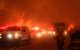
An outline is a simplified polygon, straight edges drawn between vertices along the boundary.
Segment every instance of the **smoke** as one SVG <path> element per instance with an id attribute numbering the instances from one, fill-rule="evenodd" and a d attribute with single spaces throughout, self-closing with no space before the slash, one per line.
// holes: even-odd
<path id="1" fill-rule="evenodd" d="M 78 0 L 0 0 L 0 21 L 1 21 L 0 24 L 11 23 L 15 23 L 21 21 L 19 22 L 26 23 L 28 21 L 30 21 L 34 23 L 35 22 L 36 23 L 40 22 L 43 23 L 47 22 L 52 23 L 53 22 L 62 21 L 70 23 L 74 23 L 78 25 L 80 25 L 78 21 L 80 21 L 80 14 L 79 16 L 80 12 L 80 1 Z M 1 20 L 3 19 L 4 19 L 6 20 Z"/>

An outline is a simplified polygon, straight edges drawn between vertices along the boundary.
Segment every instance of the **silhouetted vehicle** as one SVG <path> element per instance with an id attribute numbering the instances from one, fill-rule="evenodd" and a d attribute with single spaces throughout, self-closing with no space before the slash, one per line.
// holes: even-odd
<path id="1" fill-rule="evenodd" d="M 55 38 L 57 43 L 57 46 L 59 50 L 63 50 L 64 42 L 65 38 L 64 34 L 66 29 L 67 29 L 67 24 L 63 22 L 57 22 L 53 24 L 54 28 L 55 28 L 56 36 Z"/>
<path id="2" fill-rule="evenodd" d="M 30 34 L 29 29 L 26 29 L 29 27 L 24 27 L 24 29 L 21 25 L 20 27 L 16 26 L 9 26 L 11 27 L 7 27 L 5 31 L 1 34 L 0 35 L 1 39 L 0 37 L 0 42 L 4 44 L 2 45 L 13 45 L 18 46 L 22 43 L 20 42 L 24 42 L 25 39 L 26 43 L 29 43 L 30 38 Z"/>
<path id="3" fill-rule="evenodd" d="M 24 26 L 22 26 L 21 29 L 21 40 L 22 42 L 26 42 L 28 45 L 30 42 L 31 37 L 30 33 L 31 33 L 28 27 Z"/>
<path id="4" fill-rule="evenodd" d="M 78 29 L 75 28 L 71 33 L 71 37 L 70 35 L 71 39 L 71 41 L 69 46 L 68 49 L 69 50 L 80 50 L 80 28 Z"/>

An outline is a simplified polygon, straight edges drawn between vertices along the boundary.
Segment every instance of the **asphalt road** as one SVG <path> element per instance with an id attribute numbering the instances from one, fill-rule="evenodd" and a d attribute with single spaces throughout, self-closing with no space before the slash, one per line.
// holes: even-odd
<path id="1" fill-rule="evenodd" d="M 32 39 L 30 43 L 31 44 L 24 44 L 19 47 L 6 47 L 8 46 L 4 47 L 0 47 L 0 50 L 57 50 L 56 41 L 54 39 L 50 39 L 46 38 L 48 39 Z"/>

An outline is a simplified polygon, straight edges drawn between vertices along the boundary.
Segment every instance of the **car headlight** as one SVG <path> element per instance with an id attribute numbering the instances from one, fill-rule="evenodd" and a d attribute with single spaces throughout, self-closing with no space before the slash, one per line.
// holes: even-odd
<path id="1" fill-rule="evenodd" d="M 20 36 L 20 35 L 17 31 L 14 35 L 15 38 L 19 38 Z"/>
<path id="2" fill-rule="evenodd" d="M 48 31 L 48 34 L 52 35 L 56 35 L 56 31 Z"/>
<path id="3" fill-rule="evenodd" d="M 13 38 L 13 34 L 9 34 L 6 36 L 10 39 L 12 39 Z"/>
<path id="4" fill-rule="evenodd" d="M 1 37 L 2 34 L 0 34 L 0 38 L 2 38 L 2 35 Z"/>
<path id="5" fill-rule="evenodd" d="M 54 31 L 53 30 L 52 35 L 56 35 L 56 32 Z"/>
<path id="6" fill-rule="evenodd" d="M 1 33 L 0 35 L 2 35 Z"/>

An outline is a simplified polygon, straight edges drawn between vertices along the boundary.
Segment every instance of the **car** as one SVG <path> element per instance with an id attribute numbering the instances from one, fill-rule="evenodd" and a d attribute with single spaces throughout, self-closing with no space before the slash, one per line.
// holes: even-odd
<path id="1" fill-rule="evenodd" d="M 12 46 L 16 45 L 17 45 L 17 46 L 21 44 L 21 42 L 27 41 L 25 42 L 28 43 L 29 43 L 30 37 L 30 33 L 28 27 L 18 26 L 10 26 L 8 27 L 7 27 L 5 31 L 1 34 L 1 37 L 0 42 L 1 42 L 5 45 L 14 45 Z"/>
<path id="2" fill-rule="evenodd" d="M 71 38 L 71 40 L 70 44 L 68 48 L 68 50 L 80 50 L 80 27 L 77 27 L 72 31 L 71 32 L 70 38 L 71 36 L 70 40 Z"/>
<path id="3" fill-rule="evenodd" d="M 52 25 L 54 29 L 53 31 L 55 31 L 57 36 L 61 36 L 59 35 L 65 36 L 63 35 L 67 34 L 67 32 L 68 24 L 67 24 L 63 22 L 54 22 L 56 23 L 52 23 L 54 24 Z"/>
<path id="4" fill-rule="evenodd" d="M 53 24 L 55 25 L 54 26 L 56 30 L 57 31 L 62 31 L 66 30 L 68 25 L 66 23 L 62 22 L 57 22 Z"/>

